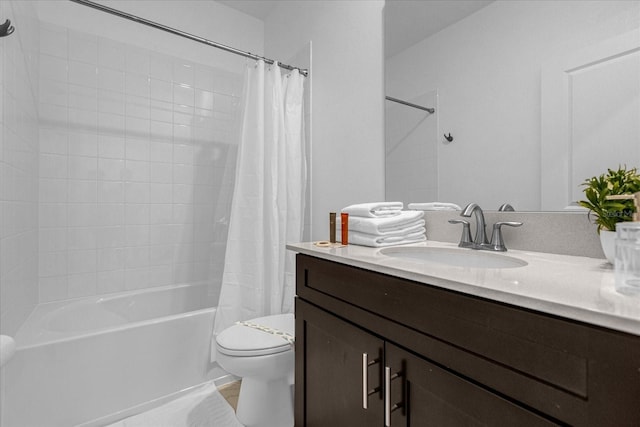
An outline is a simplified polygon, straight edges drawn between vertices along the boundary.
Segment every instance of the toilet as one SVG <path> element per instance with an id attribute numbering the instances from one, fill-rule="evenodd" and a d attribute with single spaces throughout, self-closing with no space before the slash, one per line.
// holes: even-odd
<path id="1" fill-rule="evenodd" d="M 232 374 L 242 378 L 236 414 L 239 421 L 246 427 L 290 427 L 294 426 L 293 409 L 293 395 L 292 391 L 294 364 L 294 356 L 293 345 L 283 337 L 282 332 L 294 337 L 294 314 L 288 313 L 257 318 L 234 325 L 222 331 L 216 338 L 216 360 L 223 369 Z"/>

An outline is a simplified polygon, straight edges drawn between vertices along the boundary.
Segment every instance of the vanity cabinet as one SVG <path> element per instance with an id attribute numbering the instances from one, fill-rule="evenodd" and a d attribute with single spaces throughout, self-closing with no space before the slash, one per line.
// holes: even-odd
<path id="1" fill-rule="evenodd" d="M 580 323 L 420 283 L 302 254 L 297 254 L 295 424 L 300 427 L 373 426 L 541 426 L 564 425 L 589 426 L 640 426 L 640 337 Z"/>
<path id="2" fill-rule="evenodd" d="M 379 425 L 383 418 L 382 379 L 382 362 L 384 343 L 380 338 L 318 308 L 301 300 L 296 301 L 296 323 L 304 325 L 304 365 L 300 365 L 296 360 L 296 383 L 300 377 L 298 369 L 304 367 L 305 390 L 304 421 L 296 421 L 296 426 L 341 426 L 366 427 Z M 363 382 L 368 382 L 367 390 L 378 390 L 366 396 L 367 402 L 367 410 L 363 405 Z M 368 361 L 363 369 L 363 358 L 364 354 L 368 355 Z M 363 370 L 367 370 L 365 378 Z"/>

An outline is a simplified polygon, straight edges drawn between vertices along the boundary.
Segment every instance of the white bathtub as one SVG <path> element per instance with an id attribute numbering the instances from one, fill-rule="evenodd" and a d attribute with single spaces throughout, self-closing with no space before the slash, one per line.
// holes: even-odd
<path id="1" fill-rule="evenodd" d="M 209 347 L 215 309 L 212 305 L 205 284 L 189 284 L 122 293 L 106 297 L 94 297 L 39 305 L 16 335 L 17 350 L 13 358 L 3 369 L 4 394 L 3 399 L 2 427 L 45 426 L 72 426 L 84 424 L 100 424 L 99 420 L 108 420 L 118 414 L 128 415 L 128 410 L 162 398 L 206 381 L 209 368 Z"/>

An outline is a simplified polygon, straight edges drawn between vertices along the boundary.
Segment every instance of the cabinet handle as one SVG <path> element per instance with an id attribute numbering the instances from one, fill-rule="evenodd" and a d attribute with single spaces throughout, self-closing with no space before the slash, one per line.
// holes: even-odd
<path id="1" fill-rule="evenodd" d="M 368 354 L 363 352 L 362 357 L 362 401 L 363 409 L 368 409 Z"/>
<path id="2" fill-rule="evenodd" d="M 396 373 L 392 375 L 390 367 L 385 367 L 385 391 L 384 395 L 385 415 L 385 427 L 391 427 L 391 413 L 400 408 L 402 404 L 402 402 L 392 405 L 391 404 L 391 381 L 401 376 L 401 373 Z"/>
<path id="3" fill-rule="evenodd" d="M 372 361 L 368 361 L 368 353 L 363 353 L 362 356 L 362 405 L 364 410 L 368 409 L 368 396 L 377 392 L 381 389 L 377 387 L 369 391 L 368 376 L 368 367 L 375 364 L 379 363 L 380 359 L 375 359 Z"/>

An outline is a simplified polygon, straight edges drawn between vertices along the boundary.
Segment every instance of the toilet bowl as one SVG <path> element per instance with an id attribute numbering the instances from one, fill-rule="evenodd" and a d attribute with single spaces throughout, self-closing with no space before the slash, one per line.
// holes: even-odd
<path id="1" fill-rule="evenodd" d="M 294 314 L 282 314 L 257 318 L 227 328 L 216 337 L 216 360 L 223 369 L 232 374 L 242 378 L 236 413 L 238 420 L 247 427 L 293 427 L 293 395 L 292 390 L 294 363 L 293 345 L 279 334 L 284 333 L 294 336 Z"/>

